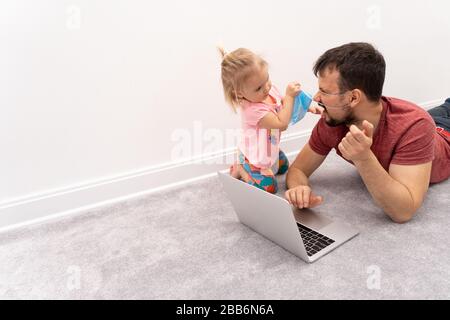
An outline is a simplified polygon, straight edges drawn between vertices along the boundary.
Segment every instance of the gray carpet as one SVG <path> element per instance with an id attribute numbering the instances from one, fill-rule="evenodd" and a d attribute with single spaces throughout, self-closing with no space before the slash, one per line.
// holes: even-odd
<path id="1" fill-rule="evenodd" d="M 326 199 L 320 210 L 332 218 L 343 220 L 359 228 L 360 232 L 358 236 L 312 264 L 308 264 L 240 224 L 216 177 L 175 189 L 88 211 L 43 224 L 30 226 L 0 234 L 0 297 L 4 299 L 450 299 L 450 293 L 450 210 L 449 181 L 431 186 L 425 203 L 412 221 L 402 225 L 394 224 L 374 205 L 355 169 L 334 155 L 328 158 L 311 179 L 315 191 Z"/>

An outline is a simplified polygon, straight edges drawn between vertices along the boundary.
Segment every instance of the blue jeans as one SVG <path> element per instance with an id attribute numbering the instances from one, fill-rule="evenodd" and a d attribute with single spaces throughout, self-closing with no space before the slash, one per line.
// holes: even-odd
<path id="1" fill-rule="evenodd" d="M 432 117 L 435 122 L 437 127 L 441 127 L 448 132 L 450 132 L 450 98 L 447 98 L 445 102 L 441 105 L 432 109 L 428 110 L 428 112 Z"/>

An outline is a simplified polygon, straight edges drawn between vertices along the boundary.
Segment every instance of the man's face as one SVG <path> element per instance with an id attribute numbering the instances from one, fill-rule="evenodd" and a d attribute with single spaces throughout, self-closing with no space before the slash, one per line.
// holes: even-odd
<path id="1" fill-rule="evenodd" d="M 338 83 L 339 77 L 339 72 L 333 69 L 327 69 L 320 74 L 319 73 L 318 79 L 319 91 L 315 94 L 314 99 L 318 104 L 324 108 L 322 116 L 327 124 L 330 126 L 338 126 L 344 124 L 350 124 L 354 122 L 355 118 L 351 107 L 350 106 L 350 91 L 344 92 L 340 92 Z"/>

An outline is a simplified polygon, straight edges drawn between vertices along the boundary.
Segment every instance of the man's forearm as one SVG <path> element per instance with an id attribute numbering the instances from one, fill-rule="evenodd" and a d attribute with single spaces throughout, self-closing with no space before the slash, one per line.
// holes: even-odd
<path id="1" fill-rule="evenodd" d="M 286 179 L 287 188 L 290 189 L 298 186 L 301 185 L 309 186 L 309 180 L 307 176 L 299 169 L 293 166 L 291 166 L 288 171 Z"/>
<path id="2" fill-rule="evenodd" d="M 377 204 L 379 206 L 380 206 L 389 217 L 396 222 L 400 222 L 405 221 L 405 216 L 412 215 L 414 208 L 414 201 L 408 189 L 404 185 L 393 179 L 385 169 L 381 165 L 375 155 L 371 152 L 370 157 L 364 161 L 354 163 L 362 178 L 368 190 Z"/>

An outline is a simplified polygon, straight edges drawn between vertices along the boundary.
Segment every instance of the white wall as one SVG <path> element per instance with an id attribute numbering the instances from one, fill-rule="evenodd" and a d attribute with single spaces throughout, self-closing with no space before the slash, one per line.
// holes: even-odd
<path id="1" fill-rule="evenodd" d="M 178 161 L 171 156 L 177 142 L 172 135 L 179 130 L 194 130 L 195 121 L 201 121 L 203 132 L 209 128 L 225 129 L 238 127 L 237 118 L 224 103 L 220 83 L 220 61 L 214 45 L 220 42 L 231 50 L 244 45 L 263 55 L 269 63 L 272 81 L 283 90 L 288 81 L 299 79 L 307 91 L 315 91 L 316 80 L 311 71 L 315 59 L 328 48 L 352 41 L 370 41 L 386 56 L 387 74 L 384 93 L 410 100 L 423 105 L 450 96 L 450 20 L 448 16 L 450 5 L 447 1 L 362 1 L 234 0 L 221 1 L 183 0 L 163 1 L 113 0 L 1 0 L 0 5 L 0 104 L 1 108 L 0 127 L 0 207 L 10 207 L 43 196 L 141 172 L 152 172 Z M 309 117 L 288 132 L 310 131 L 317 118 Z M 199 155 L 212 149 L 206 142 L 200 142 L 193 155 Z M 163 178 L 156 184 L 161 185 L 167 181 Z M 229 143 L 217 149 L 233 146 Z"/>

